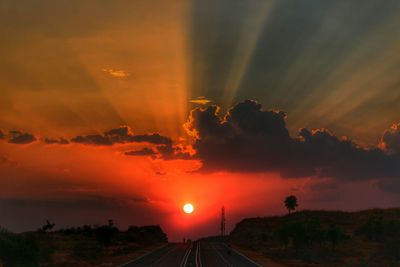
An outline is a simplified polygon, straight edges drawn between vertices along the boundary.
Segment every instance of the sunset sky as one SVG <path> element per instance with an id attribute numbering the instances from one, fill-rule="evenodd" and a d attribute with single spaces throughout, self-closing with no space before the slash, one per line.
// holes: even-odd
<path id="1" fill-rule="evenodd" d="M 294 194 L 299 198 L 300 209 L 334 209 L 351 210 L 400 206 L 400 0 L 335 1 L 303 0 L 232 0 L 205 1 L 169 0 L 140 1 L 132 0 L 103 1 L 59 0 L 0 0 L 0 226 L 15 231 L 37 230 L 48 218 L 60 227 L 99 223 L 112 219 L 122 228 L 132 225 L 160 224 L 171 240 L 218 234 L 220 210 L 225 205 L 228 231 L 242 218 L 286 213 L 283 203 L 284 196 Z M 184 214 L 181 207 L 188 202 L 193 203 L 195 210 L 192 214 Z"/>

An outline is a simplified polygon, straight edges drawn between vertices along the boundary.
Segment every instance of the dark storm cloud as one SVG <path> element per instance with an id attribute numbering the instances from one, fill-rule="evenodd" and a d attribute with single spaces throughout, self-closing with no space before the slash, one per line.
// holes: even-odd
<path id="1" fill-rule="evenodd" d="M 9 134 L 10 136 L 8 140 L 9 143 L 18 144 L 28 144 L 33 142 L 37 140 L 37 139 L 33 134 L 21 132 L 22 131 L 10 131 Z"/>
<path id="2" fill-rule="evenodd" d="M 347 138 L 339 138 L 328 131 L 324 129 L 313 130 L 301 129 L 298 136 L 293 138 L 289 135 L 285 122 L 285 113 L 272 110 L 263 110 L 259 103 L 248 100 L 233 106 L 222 119 L 219 115 L 217 107 L 211 106 L 203 109 L 199 108 L 193 110 L 188 121 L 185 126 L 190 134 L 196 136 L 194 147 L 197 152 L 195 157 L 202 161 L 203 165 L 199 171 L 206 172 L 222 171 L 247 172 L 278 171 L 285 177 L 299 177 L 312 176 L 351 179 L 369 179 L 385 177 L 400 177 L 400 154 L 389 154 L 378 148 L 363 148 Z"/>
<path id="3" fill-rule="evenodd" d="M 61 137 L 57 139 L 55 138 L 46 138 L 43 140 L 45 144 L 69 144 L 69 141 L 66 139 L 62 137 Z"/>
<path id="4" fill-rule="evenodd" d="M 158 133 L 144 134 L 137 135 L 133 134 L 128 126 L 120 126 L 120 127 L 106 131 L 103 135 L 99 134 L 82 136 L 78 136 L 71 139 L 71 142 L 79 143 L 89 145 L 108 145 L 108 146 L 119 143 L 130 143 L 139 142 L 137 143 L 145 142 L 157 145 L 172 145 L 172 140 L 168 137 L 163 136 Z"/>

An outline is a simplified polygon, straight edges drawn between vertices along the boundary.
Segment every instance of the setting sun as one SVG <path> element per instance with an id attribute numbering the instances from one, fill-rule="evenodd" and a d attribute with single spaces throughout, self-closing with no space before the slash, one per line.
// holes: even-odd
<path id="1" fill-rule="evenodd" d="M 183 207 L 183 211 L 188 214 L 191 214 L 194 210 L 194 208 L 192 204 L 188 203 L 186 203 Z"/>

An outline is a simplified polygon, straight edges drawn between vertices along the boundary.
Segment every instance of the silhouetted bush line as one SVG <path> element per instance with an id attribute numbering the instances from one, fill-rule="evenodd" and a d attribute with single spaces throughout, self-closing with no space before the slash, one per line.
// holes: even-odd
<path id="1" fill-rule="evenodd" d="M 52 261 L 52 255 L 58 251 L 63 250 L 72 258 L 79 260 L 92 260 L 105 255 L 113 256 L 126 254 L 134 252 L 148 245 L 160 243 L 169 242 L 167 237 L 159 225 L 145 226 L 139 227 L 133 226 L 129 227 L 126 231 L 122 231 L 115 227 L 112 220 L 108 220 L 108 224 L 102 225 L 84 225 L 81 227 L 73 227 L 52 231 L 54 224 L 47 221 L 45 225 L 34 232 L 18 234 L 12 233 L 4 229 L 0 228 L 0 266 L 9 267 L 31 267 L 45 265 Z M 60 243 L 67 242 L 61 245 Z"/>

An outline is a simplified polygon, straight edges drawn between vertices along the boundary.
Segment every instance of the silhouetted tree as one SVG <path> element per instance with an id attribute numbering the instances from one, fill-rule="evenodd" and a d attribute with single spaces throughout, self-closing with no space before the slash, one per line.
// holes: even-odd
<path id="1" fill-rule="evenodd" d="M 296 196 L 292 195 L 291 195 L 287 197 L 286 198 L 284 202 L 285 206 L 288 210 L 289 214 L 297 208 L 295 207 L 298 207 L 297 199 Z"/>
<path id="2" fill-rule="evenodd" d="M 46 220 L 46 224 L 42 226 L 42 230 L 45 232 L 49 231 L 53 229 L 55 225 L 54 223 L 50 223 L 50 221 L 48 220 Z"/>

